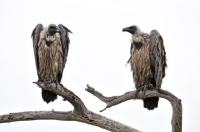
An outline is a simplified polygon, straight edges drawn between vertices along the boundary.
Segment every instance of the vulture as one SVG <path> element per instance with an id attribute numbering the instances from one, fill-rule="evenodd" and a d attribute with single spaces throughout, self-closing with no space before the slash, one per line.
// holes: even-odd
<path id="1" fill-rule="evenodd" d="M 69 47 L 70 39 L 69 41 L 68 33 L 72 33 L 69 29 L 64 26 L 65 25 L 59 24 L 58 26 L 54 24 L 50 24 L 47 28 L 46 26 L 44 29 L 42 24 L 37 24 L 37 25 L 32 32 L 31 38 L 32 36 L 33 45 L 35 60 L 36 68 L 38 77 L 38 81 L 42 81 L 46 84 L 50 82 L 52 82 L 56 83 L 56 87 L 60 83 L 62 78 L 63 72 L 67 59 L 67 58 Z M 45 102 L 48 103 L 57 99 L 57 95 L 47 90 L 42 89 L 42 97 Z"/>
<path id="2" fill-rule="evenodd" d="M 143 91 L 145 95 L 145 90 L 147 89 L 151 89 L 155 88 L 159 91 L 160 87 L 161 89 L 162 80 L 165 76 L 165 68 L 167 67 L 166 58 L 166 54 L 163 39 L 162 37 L 157 30 L 152 30 L 150 34 L 142 32 L 141 31 L 139 27 L 135 25 L 123 28 L 122 32 L 129 32 L 132 36 L 131 44 L 130 53 L 131 54 L 129 59 L 128 62 L 131 66 L 131 70 L 133 71 L 133 80 L 135 84 L 136 89 L 136 93 L 140 91 Z M 149 98 L 145 98 L 143 101 L 144 108 L 146 108 L 149 110 L 153 110 L 153 109 L 158 107 L 158 103 L 159 99 L 158 97 L 153 97 Z"/>

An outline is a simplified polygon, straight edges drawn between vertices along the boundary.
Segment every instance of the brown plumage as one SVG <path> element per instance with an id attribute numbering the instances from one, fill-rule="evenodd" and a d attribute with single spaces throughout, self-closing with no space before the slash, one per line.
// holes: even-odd
<path id="1" fill-rule="evenodd" d="M 136 89 L 138 89 L 143 86 L 150 86 L 150 83 L 151 84 L 158 89 L 162 88 L 161 87 L 162 80 L 165 76 L 165 69 L 167 65 L 166 62 L 166 54 L 163 42 L 162 36 L 156 30 L 152 30 L 150 34 L 144 33 L 141 32 L 138 26 L 134 25 L 123 29 L 122 31 L 126 31 L 132 34 L 131 52 L 131 56 L 128 62 L 130 62 L 132 71 L 133 71 L 133 79 L 135 83 Z M 152 110 L 155 108 L 157 108 L 159 99 L 158 97 L 153 97 L 151 98 L 145 98 L 143 102 L 144 102 L 144 107 L 150 110 Z"/>
<path id="2" fill-rule="evenodd" d="M 68 32 L 73 33 L 63 25 L 59 23 L 58 28 L 55 24 L 51 24 L 47 27 L 43 28 L 43 24 L 38 24 L 35 28 L 32 33 L 33 46 L 34 50 L 35 60 L 37 72 L 38 77 L 40 81 L 44 81 L 45 83 L 50 82 L 54 82 L 57 84 L 61 82 L 62 76 L 66 61 L 67 61 L 67 57 L 69 46 L 70 41 L 68 36 Z M 50 101 L 54 101 L 57 97 L 57 95 L 49 91 L 45 90 L 42 89 L 42 97 L 45 102 L 49 103 Z"/>

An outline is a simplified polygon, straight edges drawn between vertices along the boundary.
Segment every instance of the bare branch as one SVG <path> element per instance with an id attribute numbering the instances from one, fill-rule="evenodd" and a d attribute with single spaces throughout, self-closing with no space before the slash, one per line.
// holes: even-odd
<path id="1" fill-rule="evenodd" d="M 52 92 L 56 93 L 56 94 L 61 96 L 66 100 L 70 102 L 74 107 L 74 109 L 75 110 L 66 112 L 67 111 L 34 111 L 26 112 L 12 113 L 5 115 L 1 115 L 0 118 L 0 123 L 4 123 L 20 121 L 39 120 L 55 120 L 72 121 L 76 121 L 85 123 L 100 127 L 107 130 L 115 132 L 123 132 L 121 131 L 130 132 L 139 132 L 139 131 L 131 127 L 110 119 L 95 113 L 94 113 L 87 109 L 82 100 L 71 91 L 67 89 L 62 85 L 56 85 L 55 83 L 51 83 L 46 86 L 44 83 L 40 82 L 35 82 L 39 87 Z M 181 100 L 180 100 L 172 94 L 170 92 L 163 90 L 159 90 L 159 92 L 155 90 L 150 91 L 148 90 L 144 96 L 144 94 L 139 92 L 136 99 L 142 99 L 150 97 L 156 96 L 167 99 L 171 102 L 173 109 L 172 130 L 174 132 L 181 132 L 182 128 L 182 111 Z M 128 100 L 136 98 L 134 97 L 135 93 L 134 91 L 128 92 L 123 95 L 119 96 L 107 97 L 103 96 L 100 92 L 96 91 L 91 86 L 87 85 L 88 88 L 86 90 L 107 104 L 107 106 L 105 109 L 121 103 Z"/>
<path id="2" fill-rule="evenodd" d="M 61 112 L 45 111 L 29 111 L 31 112 L 26 112 L 12 113 L 5 115 L 0 116 L 0 123 L 4 123 L 20 121 L 24 121 L 39 120 L 53 120 L 72 121 L 77 121 L 93 125 L 101 127 L 101 128 L 115 132 L 120 132 L 124 131 L 129 132 L 139 132 L 139 131 L 128 126 L 124 125 L 120 123 L 110 119 L 94 113 L 89 111 L 87 112 L 87 116 L 83 115 L 80 115 L 77 113 L 72 112 L 72 111 L 60 113 Z"/>
<path id="3" fill-rule="evenodd" d="M 63 116 L 62 114 L 55 114 L 54 112 L 50 111 L 30 111 L 28 112 L 22 112 L 16 113 L 12 113 L 5 115 L 1 115 L 0 118 L 0 123 L 4 123 L 20 121 L 38 120 L 54 120 L 52 119 L 59 120 L 73 120 L 74 116 L 73 118 L 73 113 L 74 112 L 70 111 Z"/>
<path id="4" fill-rule="evenodd" d="M 87 91 L 92 94 L 98 98 L 102 101 L 106 103 L 107 105 L 105 109 L 101 110 L 101 112 L 111 107 L 119 104 L 132 99 L 142 99 L 152 97 L 159 97 L 167 99 L 171 104 L 173 109 L 172 122 L 172 132 L 182 132 L 182 107 L 181 100 L 176 97 L 176 96 L 165 90 L 160 89 L 159 91 L 157 90 L 148 90 L 145 92 L 145 96 L 143 92 L 139 92 L 137 95 L 137 97 L 135 97 L 135 91 L 126 92 L 126 93 L 120 96 L 118 96 L 106 97 L 99 92 L 97 91 L 92 87 L 88 85 L 87 86 L 86 91 Z"/>
<path id="5" fill-rule="evenodd" d="M 77 96 L 71 91 L 66 88 L 62 85 L 57 85 L 57 87 L 55 83 L 51 83 L 46 86 L 44 83 L 40 82 L 33 82 L 36 84 L 41 88 L 45 89 L 57 94 L 58 95 L 62 96 L 64 99 L 65 100 L 69 101 L 74 107 L 74 112 L 78 111 L 79 113 L 84 114 L 86 114 L 83 112 L 87 112 L 87 108 L 86 107 L 80 98 Z"/>
<path id="6" fill-rule="evenodd" d="M 42 82 L 33 82 L 36 84 L 41 88 L 48 90 L 57 94 L 58 95 L 62 96 L 65 100 L 69 101 L 74 107 L 74 110 L 72 111 L 67 112 L 63 111 L 53 111 L 55 110 L 49 111 L 36 111 L 26 112 L 12 113 L 5 115 L 0 116 L 0 123 L 4 123 L 11 122 L 19 121 L 38 120 L 57 120 L 72 121 L 76 121 L 85 123 L 100 127 L 107 130 L 115 132 L 119 132 L 123 131 L 130 132 L 139 132 L 139 131 L 131 127 L 118 122 L 105 117 L 98 114 L 94 113 L 87 109 L 82 100 L 71 91 L 65 88 L 62 84 L 56 86 L 56 84 L 54 83 L 50 83 L 46 85 Z"/>

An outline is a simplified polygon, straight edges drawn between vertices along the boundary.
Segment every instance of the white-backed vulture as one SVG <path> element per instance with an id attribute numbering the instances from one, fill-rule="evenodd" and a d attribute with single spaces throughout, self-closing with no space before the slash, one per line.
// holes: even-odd
<path id="1" fill-rule="evenodd" d="M 135 83 L 136 90 L 138 93 L 141 89 L 142 91 L 147 88 L 151 89 L 153 87 L 152 86 L 157 88 L 158 90 L 161 88 L 162 80 L 165 76 L 165 69 L 167 65 L 166 60 L 166 54 L 164 45 L 162 37 L 157 30 L 152 30 L 150 34 L 150 35 L 146 33 L 142 33 L 139 27 L 135 25 L 129 27 L 127 27 L 122 30 L 128 32 L 132 34 L 131 52 L 131 56 L 128 62 L 130 62 L 131 68 L 133 72 L 133 79 Z M 159 99 L 158 97 L 153 97 L 151 98 L 146 98 L 143 100 L 144 104 L 144 107 L 148 109 L 149 110 L 153 110 L 153 109 L 158 107 L 158 103 Z"/>
<path id="2" fill-rule="evenodd" d="M 46 83 L 49 82 L 54 82 L 58 85 L 60 83 L 62 78 L 63 72 L 67 58 L 69 47 L 69 45 L 70 41 L 68 36 L 68 32 L 72 33 L 69 29 L 64 26 L 65 25 L 59 24 L 57 27 L 55 24 L 51 24 L 47 27 L 43 28 L 43 24 L 38 24 L 32 32 L 33 47 L 34 49 L 35 61 L 37 72 L 37 76 L 38 74 L 39 81 L 42 81 Z M 56 98 L 57 100 L 57 95 L 49 91 L 42 89 L 42 97 L 44 101 L 48 103 L 51 101 L 53 102 Z"/>

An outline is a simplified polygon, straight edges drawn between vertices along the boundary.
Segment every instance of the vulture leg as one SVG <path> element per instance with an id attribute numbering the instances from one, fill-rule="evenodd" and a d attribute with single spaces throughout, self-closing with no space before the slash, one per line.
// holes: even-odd
<path id="1" fill-rule="evenodd" d="M 135 100 L 137 96 L 140 91 L 141 91 L 145 94 L 144 95 L 146 94 L 146 90 L 152 90 L 153 89 L 153 85 L 152 84 L 148 84 L 148 85 L 141 86 L 141 87 L 136 89 L 135 94 Z"/>

